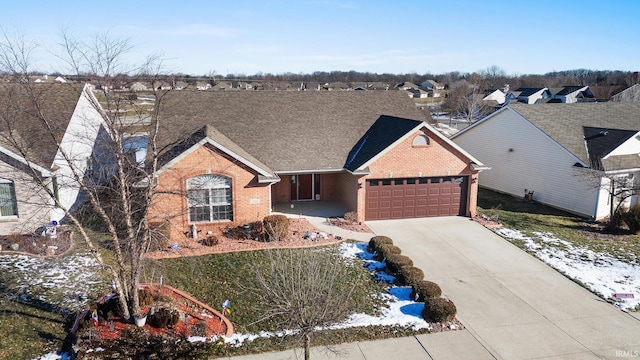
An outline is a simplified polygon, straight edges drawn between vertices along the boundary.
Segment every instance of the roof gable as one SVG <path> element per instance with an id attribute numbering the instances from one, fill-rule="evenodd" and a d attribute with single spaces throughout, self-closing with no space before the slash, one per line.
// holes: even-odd
<path id="1" fill-rule="evenodd" d="M 592 169 L 603 170 L 602 159 L 608 155 L 614 150 L 638 133 L 634 130 L 624 130 L 595 127 L 584 126 L 584 140 Z"/>
<path id="2" fill-rule="evenodd" d="M 398 118 L 389 116 L 381 116 L 369 129 L 350 151 L 343 168 L 353 172 L 360 168 L 404 136 L 420 126 L 423 122 L 414 120 Z"/>
<path id="3" fill-rule="evenodd" d="M 254 170 L 263 177 L 268 178 L 277 178 L 273 171 L 221 133 L 212 126 L 207 125 L 192 134 L 183 141 L 170 148 L 170 150 L 165 152 L 159 157 L 158 162 L 160 166 L 158 173 L 161 173 L 204 144 L 209 143 L 229 156 L 239 161 Z"/>

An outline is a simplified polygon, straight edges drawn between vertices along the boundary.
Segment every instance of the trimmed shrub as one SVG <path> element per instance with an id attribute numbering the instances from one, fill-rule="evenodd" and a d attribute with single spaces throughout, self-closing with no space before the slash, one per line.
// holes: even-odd
<path id="1" fill-rule="evenodd" d="M 420 281 L 424 280 L 424 272 L 420 269 L 411 265 L 403 266 L 399 268 L 398 274 L 400 278 L 404 283 L 406 285 L 412 286 L 416 283 Z"/>
<path id="2" fill-rule="evenodd" d="M 265 241 L 275 241 L 284 240 L 288 237 L 289 220 L 286 216 L 282 215 L 270 215 L 263 218 L 263 226 L 266 237 Z"/>
<path id="3" fill-rule="evenodd" d="M 138 291 L 140 292 L 138 294 L 139 298 L 139 302 L 140 306 L 149 306 L 153 304 L 154 302 L 153 294 L 149 290 L 143 289 Z"/>
<path id="4" fill-rule="evenodd" d="M 369 244 L 369 249 L 373 252 L 377 252 L 380 245 L 384 244 L 393 245 L 393 240 L 390 238 L 386 236 L 375 236 L 370 239 Z"/>
<path id="5" fill-rule="evenodd" d="M 385 258 L 386 265 L 389 271 L 395 274 L 399 273 L 401 267 L 408 266 L 413 266 L 413 261 L 409 257 L 399 254 L 391 254 Z"/>
<path id="6" fill-rule="evenodd" d="M 437 322 L 443 322 L 450 321 L 454 319 L 457 311 L 456 307 L 453 302 L 447 299 L 441 298 L 437 298 L 433 299 L 430 299 L 425 302 L 425 307 L 422 314 L 424 319 L 428 319 Z"/>
<path id="7" fill-rule="evenodd" d="M 219 241 L 216 236 L 209 236 L 201 240 L 202 245 L 207 246 L 214 246 L 218 244 L 219 242 Z"/>
<path id="8" fill-rule="evenodd" d="M 355 211 L 351 211 L 344 214 L 344 220 L 347 222 L 354 224 L 358 223 L 357 218 L 357 214 Z"/>
<path id="9" fill-rule="evenodd" d="M 640 234 L 640 203 L 632 207 L 627 211 L 621 214 L 622 221 L 626 224 L 631 232 L 635 234 Z"/>
<path id="10" fill-rule="evenodd" d="M 388 257 L 390 255 L 397 255 L 401 254 L 401 249 L 398 247 L 394 245 L 388 244 L 381 244 L 380 246 L 379 244 L 377 251 L 376 251 L 379 256 L 379 257 L 383 259 Z"/>
<path id="11" fill-rule="evenodd" d="M 190 330 L 192 336 L 198 336 L 205 337 L 207 334 L 207 330 L 208 328 L 206 322 L 201 321 L 193 325 Z"/>
<path id="12" fill-rule="evenodd" d="M 162 308 L 158 310 L 152 315 L 150 315 L 147 321 L 150 325 L 156 328 L 166 328 L 174 325 L 178 323 L 179 319 L 179 313 L 176 309 Z"/>
<path id="13" fill-rule="evenodd" d="M 412 294 L 412 298 L 420 302 L 424 302 L 428 300 L 428 299 L 439 298 L 442 293 L 441 289 L 438 284 L 430 281 L 424 280 L 420 280 L 413 283 L 412 286 L 413 291 Z"/>

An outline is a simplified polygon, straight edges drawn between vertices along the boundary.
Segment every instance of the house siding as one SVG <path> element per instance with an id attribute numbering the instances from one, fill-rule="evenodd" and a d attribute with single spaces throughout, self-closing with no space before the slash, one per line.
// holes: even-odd
<path id="1" fill-rule="evenodd" d="M 175 239 L 187 236 L 190 226 L 186 193 L 186 179 L 205 174 L 217 174 L 226 176 L 232 179 L 232 188 L 233 222 L 224 221 L 212 223 L 194 223 L 202 235 L 221 226 L 233 225 L 262 220 L 266 216 L 270 214 L 270 185 L 258 183 L 255 171 L 220 153 L 210 145 L 203 145 L 160 174 L 158 180 L 157 194 L 149 210 L 149 222 L 156 224 L 167 224 L 167 231 L 170 238 Z"/>
<path id="2" fill-rule="evenodd" d="M 524 196 L 525 189 L 535 192 L 533 197 L 536 201 L 588 217 L 595 216 L 598 187 L 598 180 L 592 181 L 573 165 L 579 160 L 511 109 L 506 109 L 453 138 L 453 141 L 491 166 L 491 170 L 485 171 L 479 179 L 480 186 L 519 197 Z"/>
<path id="3" fill-rule="evenodd" d="M 0 159 L 0 178 L 7 180 L 13 181 L 14 188 L 17 202 L 18 213 L 17 217 L 0 217 L 0 234 L 5 235 L 16 233 L 32 233 L 38 228 L 46 224 L 51 221 L 50 213 L 53 208 L 52 201 L 47 193 L 42 187 L 39 182 L 25 172 L 27 169 L 21 170 L 9 164 L 12 159 Z M 44 179 L 47 183 L 49 179 Z"/>
<path id="4" fill-rule="evenodd" d="M 58 151 L 52 164 L 52 168 L 58 168 L 56 175 L 59 187 L 59 201 L 63 207 L 70 210 L 76 203 L 80 192 L 79 185 L 74 176 L 74 171 L 81 174 L 85 174 L 87 167 L 87 162 L 94 150 L 99 133 L 104 124 L 103 120 L 86 89 L 80 96 L 77 104 L 63 137 Z M 62 209 L 55 209 L 52 215 L 53 219 L 59 221 L 66 215 Z M 69 158 L 72 162 L 73 170 L 65 157 Z"/>
<path id="5" fill-rule="evenodd" d="M 370 174 L 360 180 L 360 184 L 369 179 L 441 176 L 465 175 L 469 177 L 469 187 L 466 201 L 468 208 L 466 212 L 466 216 L 475 216 L 476 211 L 477 185 L 477 171 L 471 169 L 470 160 L 456 149 L 435 135 L 428 128 L 423 128 L 422 131 L 416 131 L 374 161 L 369 166 Z M 358 189 L 358 220 L 364 220 L 365 210 L 365 187 Z M 415 137 L 425 133 L 429 139 L 429 146 L 413 146 L 413 141 Z"/>

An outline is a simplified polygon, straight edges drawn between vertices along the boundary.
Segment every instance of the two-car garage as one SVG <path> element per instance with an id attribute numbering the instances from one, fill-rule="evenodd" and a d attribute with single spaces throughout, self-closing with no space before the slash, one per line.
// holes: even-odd
<path id="1" fill-rule="evenodd" d="M 366 181 L 366 195 L 365 220 L 378 220 L 446 216 L 466 215 L 467 201 L 468 176 L 436 176 L 434 177 L 400 178 L 378 179 L 370 179 Z"/>

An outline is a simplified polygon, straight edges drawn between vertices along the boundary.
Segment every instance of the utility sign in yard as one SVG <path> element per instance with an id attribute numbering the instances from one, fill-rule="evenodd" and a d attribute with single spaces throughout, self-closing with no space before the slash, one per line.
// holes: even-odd
<path id="1" fill-rule="evenodd" d="M 611 296 L 617 299 L 634 298 L 634 294 L 630 293 L 615 293 Z"/>

